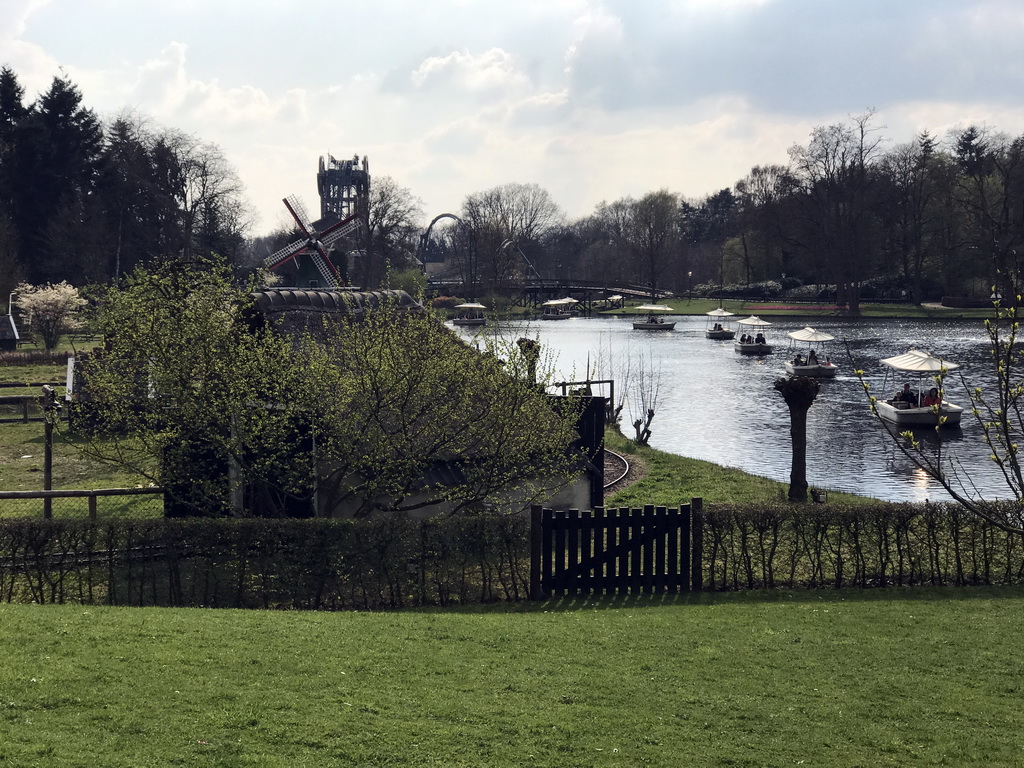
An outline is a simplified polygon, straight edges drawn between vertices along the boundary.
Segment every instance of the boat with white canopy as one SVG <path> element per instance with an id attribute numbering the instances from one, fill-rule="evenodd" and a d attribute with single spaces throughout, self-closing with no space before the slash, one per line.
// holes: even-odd
<path id="1" fill-rule="evenodd" d="M 657 314 L 661 312 L 670 312 L 673 308 L 663 305 L 648 304 L 636 306 L 636 310 L 648 312 L 646 318 L 633 321 L 633 328 L 640 330 L 647 330 L 668 331 L 673 330 L 676 324 L 674 321 L 668 322 Z"/>
<path id="2" fill-rule="evenodd" d="M 572 307 L 578 300 L 567 297 L 560 299 L 555 299 L 547 301 L 542 304 L 544 311 L 540 318 L 542 320 L 564 320 L 572 317 Z"/>
<path id="3" fill-rule="evenodd" d="M 922 393 L 920 384 L 927 380 L 931 381 L 947 372 L 959 368 L 957 364 L 934 356 L 923 350 L 912 349 L 906 353 L 879 361 L 892 371 L 915 375 L 920 383 L 918 389 L 914 390 L 909 383 L 905 383 L 902 390 L 889 399 L 879 399 L 875 401 L 875 408 L 882 419 L 901 427 L 952 427 L 959 426 L 964 408 L 945 400 L 937 385 L 930 388 L 927 397 Z M 888 375 L 883 388 L 890 384 Z"/>
<path id="4" fill-rule="evenodd" d="M 736 331 L 728 326 L 729 321 L 725 318 L 733 317 L 734 313 L 730 312 L 720 307 L 707 313 L 707 318 L 705 333 L 707 339 L 726 340 L 734 339 Z"/>
<path id="5" fill-rule="evenodd" d="M 482 304 L 474 302 L 467 302 L 454 306 L 458 312 L 456 316 L 452 321 L 454 325 L 461 326 L 482 326 L 486 324 L 486 318 L 484 314 L 486 306 Z"/>
<path id="6" fill-rule="evenodd" d="M 786 335 L 792 339 L 791 349 L 795 350 L 795 355 L 792 359 L 785 362 L 785 368 L 788 373 L 795 376 L 805 376 L 821 378 L 833 378 L 836 374 L 837 366 L 829 360 L 824 348 L 824 343 L 834 340 L 834 336 L 808 326 L 797 331 L 790 332 Z M 803 351 L 803 344 L 810 345 L 805 355 Z M 799 347 L 796 342 L 800 343 Z"/>
<path id="7" fill-rule="evenodd" d="M 754 355 L 772 354 L 773 346 L 767 342 L 764 330 L 772 324 L 756 316 L 752 316 L 738 321 L 739 324 L 745 327 L 739 339 L 734 341 L 734 349 L 741 354 Z"/>

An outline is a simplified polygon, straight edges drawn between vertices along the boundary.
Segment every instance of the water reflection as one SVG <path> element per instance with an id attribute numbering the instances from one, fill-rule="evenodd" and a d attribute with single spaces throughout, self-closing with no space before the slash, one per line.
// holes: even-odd
<path id="1" fill-rule="evenodd" d="M 577 318 L 559 323 L 529 322 L 490 330 L 537 337 L 554 354 L 558 376 L 568 381 L 585 377 L 588 366 L 596 378 L 618 377 L 628 360 L 650 359 L 660 368 L 662 385 L 650 444 L 662 450 L 707 460 L 788 482 L 791 455 L 788 410 L 772 384 L 784 374 L 784 362 L 789 354 L 787 332 L 810 324 L 837 337 L 828 347 L 829 356 L 841 367 L 834 379 L 821 381 L 821 390 L 808 415 L 808 476 L 810 483 L 886 499 L 912 501 L 945 499 L 944 490 L 922 474 L 892 443 L 867 406 L 865 394 L 845 352 L 843 340 L 877 396 L 882 396 L 886 369 L 877 361 L 917 347 L 961 364 L 961 370 L 969 383 L 986 385 L 987 339 L 982 321 L 932 321 L 820 318 L 773 318 L 769 341 L 776 343 L 776 355 L 749 357 L 735 353 L 731 342 L 705 339 L 703 317 L 682 317 L 672 333 L 651 334 L 633 330 L 628 318 Z M 919 433 L 924 449 L 954 456 L 967 468 L 978 487 L 991 498 L 1008 495 L 980 437 L 980 430 L 966 414 L 962 430 L 944 430 L 940 446 L 933 431 Z M 946 399 L 964 405 L 970 402 L 959 377 L 947 378 Z M 628 430 L 628 412 L 623 410 L 623 423 Z M 888 388 L 903 383 L 889 378 Z"/>

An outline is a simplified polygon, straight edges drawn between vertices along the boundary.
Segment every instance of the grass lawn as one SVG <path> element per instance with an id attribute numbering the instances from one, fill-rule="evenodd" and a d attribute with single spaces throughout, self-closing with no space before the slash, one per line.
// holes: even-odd
<path id="1" fill-rule="evenodd" d="M 612 490 L 605 502 L 606 507 L 635 506 L 650 504 L 674 507 L 695 497 L 702 497 L 705 503 L 752 503 L 787 499 L 788 484 L 696 459 L 682 457 L 647 447 L 637 446 L 615 429 L 605 429 L 605 443 L 607 448 L 624 456 L 629 461 L 639 461 L 647 469 L 642 479 L 620 491 Z M 828 490 L 828 503 L 844 503 L 848 504 L 877 503 L 874 499 Z"/>
<path id="2" fill-rule="evenodd" d="M 918 589 L 906 591 L 722 594 L 662 599 L 592 599 L 449 611 L 393 613 L 311 613 L 0 605 L 0 764 L 42 766 L 686 766 L 1012 766 L 1024 764 L 1024 660 L 1017 651 L 1024 628 L 1024 592 L 1020 589 Z"/>

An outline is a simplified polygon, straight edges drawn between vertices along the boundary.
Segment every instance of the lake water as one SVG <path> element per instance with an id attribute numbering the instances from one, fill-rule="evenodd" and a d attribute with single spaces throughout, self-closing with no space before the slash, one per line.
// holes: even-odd
<path id="1" fill-rule="evenodd" d="M 649 444 L 666 452 L 706 460 L 788 483 L 791 458 L 788 408 L 772 384 L 785 374 L 784 361 L 793 356 L 786 333 L 810 325 L 837 337 L 826 348 L 832 360 L 841 366 L 835 380 L 822 380 L 819 395 L 808 413 L 807 473 L 810 484 L 895 501 L 947 500 L 945 492 L 901 454 L 868 408 L 865 394 L 841 342 L 845 338 L 874 393 L 882 395 L 886 369 L 877 361 L 916 347 L 960 364 L 970 385 L 984 384 L 989 353 L 982 321 L 925 321 L 819 318 L 772 318 L 767 340 L 775 344 L 775 354 L 756 358 L 735 353 L 732 342 L 705 339 L 705 317 L 679 317 L 673 332 L 645 332 L 632 329 L 630 318 L 580 318 L 557 322 L 535 321 L 490 327 L 484 331 L 537 338 L 551 356 L 559 380 L 584 380 L 589 363 L 592 378 L 619 378 L 624 365 L 641 361 L 660 373 L 660 391 Z M 987 498 L 1005 498 L 1009 494 L 989 456 L 973 418 L 965 412 L 962 429 L 945 430 L 940 444 L 944 456 L 955 456 Z M 965 406 L 970 404 L 960 379 L 951 373 L 946 382 L 946 399 Z M 631 433 L 629 405 L 622 411 L 622 426 Z M 938 442 L 931 431 L 922 434 L 931 445 Z M 893 390 L 906 379 L 890 380 L 887 387 Z M 477 331 L 462 328 L 463 335 L 471 338 Z"/>

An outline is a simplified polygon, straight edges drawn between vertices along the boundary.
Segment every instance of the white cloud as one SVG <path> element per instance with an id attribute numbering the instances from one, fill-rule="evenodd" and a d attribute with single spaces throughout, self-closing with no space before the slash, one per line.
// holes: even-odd
<path id="1" fill-rule="evenodd" d="M 801 0 L 569 0 L 510 3 L 440 0 L 425 5 L 389 0 L 355 6 L 310 0 L 296 26 L 285 3 L 249 3 L 241 16 L 226 4 L 156 0 L 144 7 L 132 0 L 83 3 L 78 0 L 0 0 L 0 61 L 13 67 L 32 99 L 62 67 L 82 89 L 86 105 L 108 115 L 130 106 L 158 121 L 219 145 L 239 171 L 269 230 L 281 216 L 280 198 L 295 192 L 316 208 L 315 172 L 320 154 L 369 155 L 372 173 L 390 175 L 424 199 L 427 215 L 455 209 L 466 195 L 508 181 L 537 182 L 574 216 L 589 213 L 598 201 L 665 187 L 695 198 L 732 184 L 756 164 L 786 162 L 786 147 L 806 141 L 811 128 L 878 106 L 878 121 L 895 141 L 907 141 L 924 126 L 937 134 L 951 125 L 981 122 L 1012 134 L 1023 133 L 1024 58 L 1017 52 L 1024 33 L 1024 8 L 1018 0 L 931 0 L 927 4 L 866 0 L 855 3 L 808 3 Z"/>

